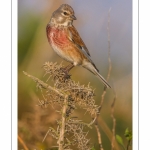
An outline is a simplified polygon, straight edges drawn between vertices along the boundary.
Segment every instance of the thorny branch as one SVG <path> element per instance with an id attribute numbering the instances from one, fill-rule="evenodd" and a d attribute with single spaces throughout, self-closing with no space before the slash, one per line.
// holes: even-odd
<path id="1" fill-rule="evenodd" d="M 50 86 L 44 82 L 37 78 L 31 75 L 30 75 L 24 71 L 23 72 L 24 74 L 32 79 L 36 82 L 38 87 L 41 88 L 47 89 L 52 91 L 63 97 L 65 97 L 63 93 L 57 89 L 54 88 Z"/>
<path id="2" fill-rule="evenodd" d="M 63 68 L 62 64 L 61 64 L 46 62 L 43 66 L 45 72 L 44 76 L 48 76 L 47 82 L 49 82 L 50 77 L 51 78 L 53 82 L 53 86 L 51 86 L 47 83 L 46 83 L 35 77 L 25 72 L 23 72 L 26 76 L 30 77 L 32 80 L 36 82 L 38 88 L 41 89 L 42 95 L 43 96 L 43 100 L 39 100 L 39 106 L 44 106 L 45 107 L 49 104 L 53 104 L 58 103 L 61 107 L 61 111 L 58 112 L 61 114 L 61 120 L 57 121 L 58 126 L 56 131 L 50 127 L 45 136 L 43 140 L 43 143 L 47 135 L 51 135 L 53 138 L 57 139 L 57 143 L 59 148 L 59 150 L 69 150 L 71 146 L 76 145 L 78 149 L 83 150 L 90 150 L 91 148 L 89 141 L 86 136 L 87 136 L 88 132 L 84 132 L 84 127 L 86 126 L 90 128 L 91 128 L 91 126 L 94 122 L 96 118 L 95 116 L 99 113 L 99 106 L 95 105 L 94 95 L 94 91 L 90 86 L 90 84 L 86 85 L 88 86 L 78 84 L 70 78 L 65 78 L 65 73 L 64 73 L 62 68 Z M 94 118 L 90 123 L 85 123 L 80 120 L 71 117 L 76 108 L 76 105 L 80 106 Z M 43 90 L 42 89 L 46 89 L 45 90 L 45 94 L 43 94 Z M 67 137 L 69 137 L 72 136 L 71 140 Z"/>
<path id="3" fill-rule="evenodd" d="M 66 96 L 64 100 L 64 102 L 62 110 L 62 118 L 60 132 L 59 136 L 59 140 L 57 142 L 59 146 L 59 150 L 63 150 L 64 142 L 65 129 L 66 123 L 66 113 L 67 115 L 66 111 L 67 113 L 68 101 L 68 96 Z"/>

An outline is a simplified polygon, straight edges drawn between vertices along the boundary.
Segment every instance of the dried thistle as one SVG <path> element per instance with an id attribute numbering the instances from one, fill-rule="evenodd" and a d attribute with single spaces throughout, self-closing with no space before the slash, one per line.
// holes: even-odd
<path id="1" fill-rule="evenodd" d="M 58 104 L 61 106 L 61 111 L 59 110 L 60 115 L 61 113 L 61 118 L 57 123 L 58 125 L 56 130 L 50 127 L 45 136 L 43 140 L 43 142 L 46 137 L 46 136 L 50 134 L 53 138 L 57 140 L 57 145 L 58 143 L 59 150 L 68 150 L 72 147 L 70 146 L 76 145 L 77 148 L 81 150 L 88 150 L 92 149 L 89 143 L 90 140 L 86 137 L 88 133 L 83 131 L 85 126 L 91 127 L 95 120 L 95 119 L 90 123 L 85 123 L 82 121 L 71 117 L 71 116 L 77 108 L 75 106 L 79 106 L 87 112 L 93 117 L 96 118 L 96 117 L 99 112 L 99 106 L 95 105 L 94 95 L 94 91 L 90 86 L 81 85 L 72 80 L 68 74 L 67 78 L 66 79 L 66 75 L 63 69 L 63 65 L 61 64 L 54 63 L 50 62 L 46 62 L 43 66 L 44 72 L 45 70 L 45 75 L 43 76 L 48 76 L 46 82 L 50 81 L 51 78 L 53 82 L 53 87 L 46 83 L 33 76 L 30 75 L 24 72 L 24 74 L 33 79 L 36 83 L 38 88 L 41 90 L 42 94 L 43 100 L 39 100 L 39 104 L 38 105 L 42 107 L 47 107 L 48 103 L 53 105 Z M 45 93 L 43 92 L 44 90 L 42 89 L 46 89 Z M 71 138 L 69 137 L 72 136 Z"/>

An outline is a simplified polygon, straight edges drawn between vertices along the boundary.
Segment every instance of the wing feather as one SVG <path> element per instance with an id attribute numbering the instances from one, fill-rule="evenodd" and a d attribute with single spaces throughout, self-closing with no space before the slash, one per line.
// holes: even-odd
<path id="1" fill-rule="evenodd" d="M 86 46 L 81 38 L 79 34 L 73 25 L 68 27 L 69 34 L 67 35 L 69 35 L 69 39 L 78 47 L 82 50 L 84 50 L 90 57 L 90 54 Z"/>

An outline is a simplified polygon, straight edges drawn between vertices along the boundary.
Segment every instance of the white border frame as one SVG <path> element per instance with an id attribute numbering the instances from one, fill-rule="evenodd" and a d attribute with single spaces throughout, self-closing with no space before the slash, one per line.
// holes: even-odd
<path id="1" fill-rule="evenodd" d="M 137 150 L 138 150 L 139 144 L 139 138 L 138 140 L 139 135 L 138 131 L 139 127 L 139 117 L 138 119 L 139 114 L 138 109 L 139 111 L 139 107 L 138 90 L 138 49 L 139 51 L 138 42 L 138 11 L 138 2 L 137 0 L 133 0 L 132 3 L 132 33 L 132 45 L 133 43 L 132 50 L 132 60 L 133 64 L 132 65 L 132 70 L 133 74 L 132 76 L 133 84 L 133 88 L 132 97 L 133 95 L 132 107 L 133 111 L 132 109 L 132 119 L 133 127 L 132 125 L 133 133 L 133 138 L 132 149 Z"/>
<path id="2" fill-rule="evenodd" d="M 11 139 L 12 144 L 12 148 L 13 150 L 17 150 L 18 148 L 18 140 L 17 136 L 18 130 L 18 113 L 18 91 L 17 87 L 18 83 L 18 45 L 18 27 L 18 1 L 16 0 L 11 0 L 12 2 L 12 141 Z"/>

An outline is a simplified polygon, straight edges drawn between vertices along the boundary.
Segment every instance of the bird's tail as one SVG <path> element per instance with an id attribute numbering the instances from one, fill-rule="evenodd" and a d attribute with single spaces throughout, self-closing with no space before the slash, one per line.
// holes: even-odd
<path id="1" fill-rule="evenodd" d="M 111 88 L 111 87 L 107 81 L 99 74 L 100 73 L 96 71 L 95 74 L 96 75 L 99 77 L 102 82 L 107 88 Z"/>
<path id="2" fill-rule="evenodd" d="M 91 72 L 97 76 L 98 76 L 98 77 L 101 81 L 107 88 L 111 88 L 111 87 L 108 83 L 104 78 L 105 77 L 101 76 L 98 70 L 95 65 L 90 62 L 87 63 L 87 64 L 83 66 L 83 67 L 87 69 Z"/>

